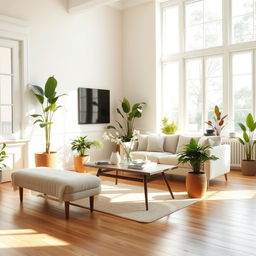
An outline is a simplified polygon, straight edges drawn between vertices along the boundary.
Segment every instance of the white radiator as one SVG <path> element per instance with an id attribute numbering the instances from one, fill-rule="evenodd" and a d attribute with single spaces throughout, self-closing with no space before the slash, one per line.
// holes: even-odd
<path id="1" fill-rule="evenodd" d="M 245 155 L 244 150 L 242 145 L 237 139 L 223 138 L 222 139 L 222 144 L 226 144 L 230 145 L 231 149 L 231 168 L 241 168 L 241 160 L 245 158 Z M 253 159 L 256 160 L 256 154 L 255 149 L 254 147 L 253 155 Z"/>

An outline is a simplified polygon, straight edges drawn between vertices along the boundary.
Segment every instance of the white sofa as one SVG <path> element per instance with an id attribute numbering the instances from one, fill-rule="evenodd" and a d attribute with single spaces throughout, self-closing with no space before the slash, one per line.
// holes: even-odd
<path id="1" fill-rule="evenodd" d="M 159 163 L 159 164 L 176 165 L 178 166 L 178 168 L 170 171 L 169 172 L 176 175 L 186 176 L 187 172 L 191 171 L 191 167 L 187 164 L 178 164 L 178 155 L 183 149 L 184 145 L 190 142 L 191 137 L 180 135 L 139 135 L 138 142 L 134 150 L 131 154 L 133 159 L 147 159 L 151 161 Z M 214 155 L 220 159 L 213 161 L 208 161 L 203 164 L 202 170 L 206 173 L 208 184 L 209 186 L 209 181 L 221 175 L 225 175 L 226 180 L 227 179 L 227 175 L 230 171 L 230 145 L 221 145 L 221 138 L 216 136 L 208 137 L 205 136 L 201 137 L 193 137 L 200 145 L 209 145 L 212 147 L 209 151 L 209 154 Z"/>

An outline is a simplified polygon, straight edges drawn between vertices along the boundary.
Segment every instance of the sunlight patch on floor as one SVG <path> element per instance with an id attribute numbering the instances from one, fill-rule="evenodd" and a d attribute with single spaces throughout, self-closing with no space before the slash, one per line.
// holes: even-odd
<path id="1" fill-rule="evenodd" d="M 234 191 L 210 191 L 210 195 L 211 194 L 208 198 L 205 198 L 205 200 L 223 200 L 234 199 L 232 200 L 239 199 L 251 199 L 255 197 L 256 197 L 256 190 L 236 190 Z"/>
<path id="2" fill-rule="evenodd" d="M 15 229 L 13 230 L 0 230 L 0 248 L 14 248 L 39 247 L 60 246 L 65 246 L 70 244 L 62 240 L 56 238 L 47 234 L 42 233 L 38 233 L 38 232 L 32 229 Z"/>

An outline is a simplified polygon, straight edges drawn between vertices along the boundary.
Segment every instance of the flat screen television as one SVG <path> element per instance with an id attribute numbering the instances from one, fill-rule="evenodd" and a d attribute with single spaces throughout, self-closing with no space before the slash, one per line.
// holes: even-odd
<path id="1" fill-rule="evenodd" d="M 99 89 L 85 88 L 78 88 L 78 123 L 81 124 L 92 124 L 109 123 L 110 121 L 110 91 L 108 90 Z"/>

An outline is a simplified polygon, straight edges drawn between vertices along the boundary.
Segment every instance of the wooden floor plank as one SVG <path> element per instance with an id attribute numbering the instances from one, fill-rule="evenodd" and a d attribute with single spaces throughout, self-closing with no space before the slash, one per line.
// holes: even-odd
<path id="1" fill-rule="evenodd" d="M 95 211 L 91 214 L 89 210 L 81 209 L 71 206 L 70 213 L 70 220 L 66 221 L 64 217 L 64 208 L 60 203 L 32 195 L 29 190 L 24 190 L 24 203 L 20 206 L 18 191 L 13 191 L 10 183 L 0 184 L 0 255 L 16 256 L 25 255 L 49 256 L 108 255 L 134 255 L 139 256 L 150 255 L 154 256 L 207 255 L 244 256 L 255 255 L 256 247 L 256 177 L 245 177 L 238 171 L 232 171 L 229 177 L 229 181 L 225 182 L 224 176 L 212 181 L 210 188 L 212 196 L 152 223 L 142 224 Z M 174 180 L 172 176 L 167 176 L 174 192 L 185 191 L 184 180 Z M 149 188 L 167 189 L 161 177 L 149 183 Z M 129 181 L 119 181 L 128 184 L 142 184 Z M 104 176 L 103 180 L 110 180 Z"/>

